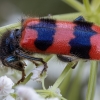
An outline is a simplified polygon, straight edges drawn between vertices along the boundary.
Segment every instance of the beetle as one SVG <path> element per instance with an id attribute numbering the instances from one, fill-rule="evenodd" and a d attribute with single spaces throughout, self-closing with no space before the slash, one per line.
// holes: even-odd
<path id="1" fill-rule="evenodd" d="M 4 66 L 10 67 L 20 71 L 22 71 L 22 78 L 16 83 L 18 83 L 22 82 L 25 78 L 25 74 L 24 69 L 25 64 L 21 61 L 24 59 L 27 59 L 35 63 L 35 61 L 39 61 L 39 62 L 43 63 L 44 67 L 43 71 L 47 69 L 47 63 L 41 58 L 37 58 L 30 55 L 34 53 L 51 54 L 57 54 L 57 56 L 60 60 L 68 62 L 74 61 L 75 60 L 81 58 L 81 59 L 100 60 L 100 40 L 99 42 L 100 34 L 100 27 L 90 22 L 85 21 L 85 19 L 81 16 L 80 16 L 73 21 L 60 21 L 48 18 L 27 18 L 22 20 L 22 25 L 21 29 L 17 29 L 5 32 L 1 38 L 0 47 L 0 59 L 2 62 Z M 62 56 L 64 55 L 69 55 L 68 57 Z M 75 58 L 77 59 L 73 59 L 73 56 L 77 57 Z"/>

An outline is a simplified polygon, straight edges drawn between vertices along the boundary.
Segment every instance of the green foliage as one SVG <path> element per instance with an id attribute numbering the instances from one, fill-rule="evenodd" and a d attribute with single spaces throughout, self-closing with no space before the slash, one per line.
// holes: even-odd
<path id="1" fill-rule="evenodd" d="M 72 75 L 71 67 L 73 66 L 73 62 L 67 64 L 67 65 L 62 73 L 51 88 L 52 89 L 46 89 L 44 83 L 44 78 L 42 82 L 42 87 L 43 85 L 44 90 L 36 90 L 39 94 L 46 98 L 49 97 L 57 97 L 61 100 L 67 100 L 63 96 L 67 95 L 68 100 L 74 100 L 78 100 L 81 84 L 81 73 L 79 72 L 82 72 L 82 68 L 81 68 L 85 62 L 81 61 L 79 61 L 79 69 L 76 75 L 73 80 L 73 82 L 69 85 L 70 79 Z M 53 18 L 64 20 L 72 20 L 79 16 L 80 16 L 80 15 L 85 17 L 87 21 L 90 21 L 100 25 L 100 0 L 91 0 L 91 4 L 89 1 L 90 0 L 83 0 L 83 4 L 79 2 L 76 0 L 62 0 L 66 3 L 72 7 L 76 10 L 79 12 L 77 12 L 64 14 L 54 15 Z M 86 100 L 93 100 L 95 94 L 94 90 L 95 92 L 96 77 L 98 62 L 96 61 L 91 61 L 90 75 L 89 79 L 87 92 L 86 96 Z M 5 32 L 5 31 L 7 31 L 5 30 L 11 28 L 9 29 L 20 28 L 21 26 L 21 24 L 20 23 L 16 23 L 14 24 L 5 26 L 0 28 L 0 32 L 1 34 Z M 57 88 L 61 88 L 60 89 L 62 93 L 62 96 L 60 96 L 57 94 L 55 92 Z M 31 75 L 31 73 L 26 79 L 26 81 L 22 84 L 24 84 L 30 79 Z M 66 93 L 66 88 L 68 89 L 69 86 L 71 87 L 69 93 L 67 91 Z M 47 61 L 51 58 L 48 59 L 47 57 L 46 61 Z M 68 95 L 66 94 L 68 93 Z M 67 84 L 64 84 L 65 83 Z"/>

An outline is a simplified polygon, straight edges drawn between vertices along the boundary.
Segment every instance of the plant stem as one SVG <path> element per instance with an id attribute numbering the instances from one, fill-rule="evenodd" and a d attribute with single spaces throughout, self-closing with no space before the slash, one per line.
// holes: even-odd
<path id="1" fill-rule="evenodd" d="M 2 33 L 7 32 L 5 31 L 10 30 L 21 27 L 21 23 L 19 22 L 20 23 L 16 23 L 8 25 L 1 27 L 0 28 L 0 35 L 2 35 Z"/>
<path id="2" fill-rule="evenodd" d="M 79 99 L 80 91 L 81 91 L 81 86 L 82 86 L 82 72 L 83 72 L 83 68 L 85 68 L 83 67 L 84 66 L 85 62 L 83 60 L 81 60 L 78 62 L 78 65 L 76 67 L 77 67 L 77 69 L 75 67 L 76 73 L 73 79 L 72 79 L 72 81 L 71 81 L 72 83 L 71 83 L 71 86 L 70 89 L 68 91 L 70 92 L 67 94 L 67 98 L 68 100 L 74 100 L 75 99 L 75 100 L 78 100 Z M 73 93 L 73 96 L 72 96 Z M 77 70 L 78 69 L 78 70 Z M 76 92 L 77 91 L 77 92 Z"/>
<path id="3" fill-rule="evenodd" d="M 81 13 L 79 12 L 76 13 L 69 13 L 65 14 L 55 15 L 53 17 L 54 19 L 63 20 L 73 20 L 79 16 L 84 14 Z"/>
<path id="4" fill-rule="evenodd" d="M 83 0 L 84 5 L 87 12 L 90 13 L 91 12 L 91 8 L 90 5 L 89 0 Z"/>
<path id="5" fill-rule="evenodd" d="M 46 90 L 44 82 L 44 79 L 42 79 L 42 87 L 45 91 Z"/>
<path id="6" fill-rule="evenodd" d="M 72 62 L 68 63 L 68 64 L 65 68 L 62 73 L 54 84 L 52 88 L 53 91 L 54 89 L 54 91 L 58 88 L 61 83 L 65 78 L 68 72 L 74 64 L 72 63 L 74 62 Z"/>
<path id="7" fill-rule="evenodd" d="M 34 73 L 30 73 L 25 79 L 24 82 L 21 82 L 20 85 L 25 85 L 30 79 L 30 78 L 33 74 Z M 14 88 L 16 85 L 16 84 L 12 87 Z"/>
<path id="8" fill-rule="evenodd" d="M 92 0 L 91 5 L 92 9 L 95 10 L 100 6 L 100 0 Z"/>
<path id="9" fill-rule="evenodd" d="M 78 11 L 84 11 L 85 9 L 83 5 L 84 4 L 82 4 L 76 0 L 61 0 L 63 1 L 67 4 L 69 5 Z"/>
<path id="10" fill-rule="evenodd" d="M 97 68 L 98 66 L 97 61 L 91 61 L 90 75 L 89 80 L 87 93 L 86 98 L 86 100 L 93 100 L 94 94 L 94 93 L 95 89 L 94 91 L 96 82 Z"/>

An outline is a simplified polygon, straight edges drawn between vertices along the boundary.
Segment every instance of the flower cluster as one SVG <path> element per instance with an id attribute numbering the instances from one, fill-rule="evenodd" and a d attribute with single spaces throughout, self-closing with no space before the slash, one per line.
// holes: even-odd
<path id="1" fill-rule="evenodd" d="M 60 100 L 57 98 L 49 98 L 45 99 L 35 92 L 35 90 L 31 89 L 33 88 L 22 86 L 18 86 L 16 92 L 19 97 L 23 100 Z"/>
<path id="2" fill-rule="evenodd" d="M 43 73 L 44 66 L 39 64 L 40 66 L 36 67 L 38 68 L 31 69 L 30 74 L 26 77 L 24 82 L 20 84 L 24 84 L 23 85 L 17 86 L 15 85 L 11 79 L 6 76 L 1 76 L 0 79 L 0 100 L 65 100 L 67 99 L 63 98 L 63 94 L 60 93 L 61 88 L 59 89 L 60 86 L 63 81 L 66 80 L 66 83 L 62 86 L 66 85 L 67 84 L 67 87 L 71 84 L 68 85 L 70 78 L 70 77 L 65 78 L 68 74 L 68 73 L 75 63 L 71 62 L 69 63 L 68 63 L 66 67 L 55 83 L 48 89 L 45 88 L 44 81 L 47 76 L 47 72 L 45 70 Z M 76 18 L 81 15 L 82 17 L 83 15 L 86 19 L 87 20 L 91 22 L 91 21 L 97 23 L 95 24 L 100 24 L 100 0 L 91 0 L 91 4 L 89 1 L 90 0 L 83 0 L 83 4 L 79 2 L 76 0 L 63 0 L 63 1 L 71 6 L 77 10 L 79 11 L 77 12 L 68 14 L 58 15 L 53 16 L 54 18 L 61 19 L 71 19 L 71 20 Z M 96 61 L 92 61 L 91 64 L 90 77 L 89 81 L 88 90 L 86 98 L 86 100 L 91 100 L 93 97 L 94 93 L 93 89 L 94 90 L 96 78 L 97 69 L 97 63 Z M 30 87 L 25 86 L 26 84 L 30 79 L 34 80 L 39 81 L 42 83 L 43 90 L 35 90 Z M 73 89 L 75 89 L 74 91 L 79 90 L 79 85 L 76 80 L 79 82 L 80 78 L 79 77 L 80 75 L 78 71 L 77 74 L 78 72 L 74 85 L 74 82 L 71 83 L 73 84 L 72 87 L 74 88 L 70 90 L 71 96 L 70 96 L 71 100 L 78 100 L 74 98 L 72 99 L 71 97 L 73 97 L 72 95 Z M 20 23 L 16 23 L 18 24 L 8 25 L 10 26 L 0 28 L 0 32 L 3 33 L 4 33 L 5 29 L 13 29 L 13 27 L 19 27 L 20 25 Z M 83 62 L 84 61 L 80 61 L 79 64 L 81 66 Z M 66 89 L 62 88 L 62 90 L 66 91 Z M 44 60 L 46 60 L 47 63 L 48 59 L 48 58 Z M 16 86 L 16 90 L 15 92 L 14 89 Z M 9 73 L 11 73 L 10 70 Z M 14 72 L 13 74 L 15 74 Z M 19 75 L 18 73 L 17 75 Z M 71 77 L 71 74 L 70 75 Z M 77 93 L 76 94 L 77 96 Z"/>
<path id="3" fill-rule="evenodd" d="M 43 80 L 41 79 L 45 79 L 47 77 L 46 72 L 43 72 L 42 74 L 42 72 L 44 68 L 44 67 L 45 66 L 41 65 L 36 68 L 34 68 L 32 72 L 33 74 L 31 77 L 32 80 L 41 81 Z"/>
<path id="4" fill-rule="evenodd" d="M 48 98 L 46 99 L 42 97 L 38 94 L 35 92 L 35 90 L 29 87 L 25 86 L 18 86 L 16 87 L 16 91 L 15 93 L 13 88 L 12 90 L 12 87 L 14 84 L 11 79 L 6 76 L 2 76 L 0 79 L 0 100 L 14 100 L 16 99 L 12 97 L 11 94 L 16 93 L 17 97 L 18 95 L 17 100 L 19 99 L 20 100 L 60 100 L 57 98 Z"/>
<path id="5" fill-rule="evenodd" d="M 2 76 L 1 78 L 0 76 L 0 100 L 14 100 L 10 95 L 10 93 L 14 93 L 14 89 L 13 91 L 12 87 L 14 84 L 11 79 L 6 76 Z"/>

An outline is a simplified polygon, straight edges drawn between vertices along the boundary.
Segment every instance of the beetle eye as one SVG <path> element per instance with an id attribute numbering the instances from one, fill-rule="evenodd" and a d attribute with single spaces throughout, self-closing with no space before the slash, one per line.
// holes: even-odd
<path id="1" fill-rule="evenodd" d="M 18 31 L 20 29 L 15 29 L 15 31 Z"/>
<path id="2" fill-rule="evenodd" d="M 21 30 L 19 29 L 15 29 L 14 31 L 14 35 L 16 39 L 18 39 L 20 34 L 21 34 Z"/>

